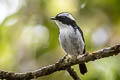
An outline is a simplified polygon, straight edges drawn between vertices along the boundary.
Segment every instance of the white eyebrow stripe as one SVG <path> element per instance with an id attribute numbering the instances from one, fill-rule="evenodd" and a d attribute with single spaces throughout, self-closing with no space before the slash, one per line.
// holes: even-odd
<path id="1" fill-rule="evenodd" d="M 72 16 L 71 14 L 67 13 L 61 13 L 57 15 L 60 16 L 65 16 L 71 19 L 71 20 L 75 20 Z"/>

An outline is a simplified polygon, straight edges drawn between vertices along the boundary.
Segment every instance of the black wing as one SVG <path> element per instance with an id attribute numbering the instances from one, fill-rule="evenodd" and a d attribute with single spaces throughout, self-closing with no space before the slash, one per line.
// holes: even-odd
<path id="1" fill-rule="evenodd" d="M 83 33 L 79 26 L 75 27 L 80 31 L 82 38 L 84 42 L 85 45 L 85 41 Z M 86 51 L 86 47 L 84 45 L 84 49 L 83 53 L 87 52 Z"/>

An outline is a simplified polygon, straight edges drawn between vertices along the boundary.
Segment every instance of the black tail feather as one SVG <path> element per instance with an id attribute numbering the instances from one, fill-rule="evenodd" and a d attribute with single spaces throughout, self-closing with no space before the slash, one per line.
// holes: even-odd
<path id="1" fill-rule="evenodd" d="M 80 73 L 84 75 L 86 72 L 87 74 L 87 68 L 84 62 L 83 64 L 79 64 Z"/>

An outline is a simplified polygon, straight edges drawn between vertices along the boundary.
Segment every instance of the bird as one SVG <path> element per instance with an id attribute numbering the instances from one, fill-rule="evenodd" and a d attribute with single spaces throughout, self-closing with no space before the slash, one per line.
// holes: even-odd
<path id="1" fill-rule="evenodd" d="M 51 17 L 51 20 L 55 21 L 55 22 L 57 25 L 59 29 L 59 41 L 61 46 L 67 55 L 71 56 L 72 58 L 75 57 L 79 56 L 80 55 L 84 55 L 86 51 L 85 44 L 85 42 L 82 30 L 81 29 L 77 24 L 74 17 L 73 17 L 71 13 L 67 12 L 60 12 L 62 13 L 58 13 L 55 17 Z M 80 63 L 82 64 L 79 64 L 80 73 L 84 75 L 86 72 L 87 74 L 87 68 L 85 63 Z"/>

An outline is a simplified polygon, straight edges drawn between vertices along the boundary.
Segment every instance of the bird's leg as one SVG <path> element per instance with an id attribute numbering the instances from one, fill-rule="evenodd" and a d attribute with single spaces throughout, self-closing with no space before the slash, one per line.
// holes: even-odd
<path id="1" fill-rule="evenodd" d="M 74 61 L 78 58 L 77 57 L 76 55 L 68 55 L 68 57 L 67 61 L 70 62 L 72 61 L 70 60 Z"/>
<path id="2" fill-rule="evenodd" d="M 65 61 L 65 58 L 68 62 L 71 61 L 71 60 L 74 61 L 80 56 L 77 57 L 76 55 L 71 55 L 67 54 L 61 58 L 58 62 L 61 63 Z M 84 56 L 84 55 L 83 54 L 83 56 Z"/>

